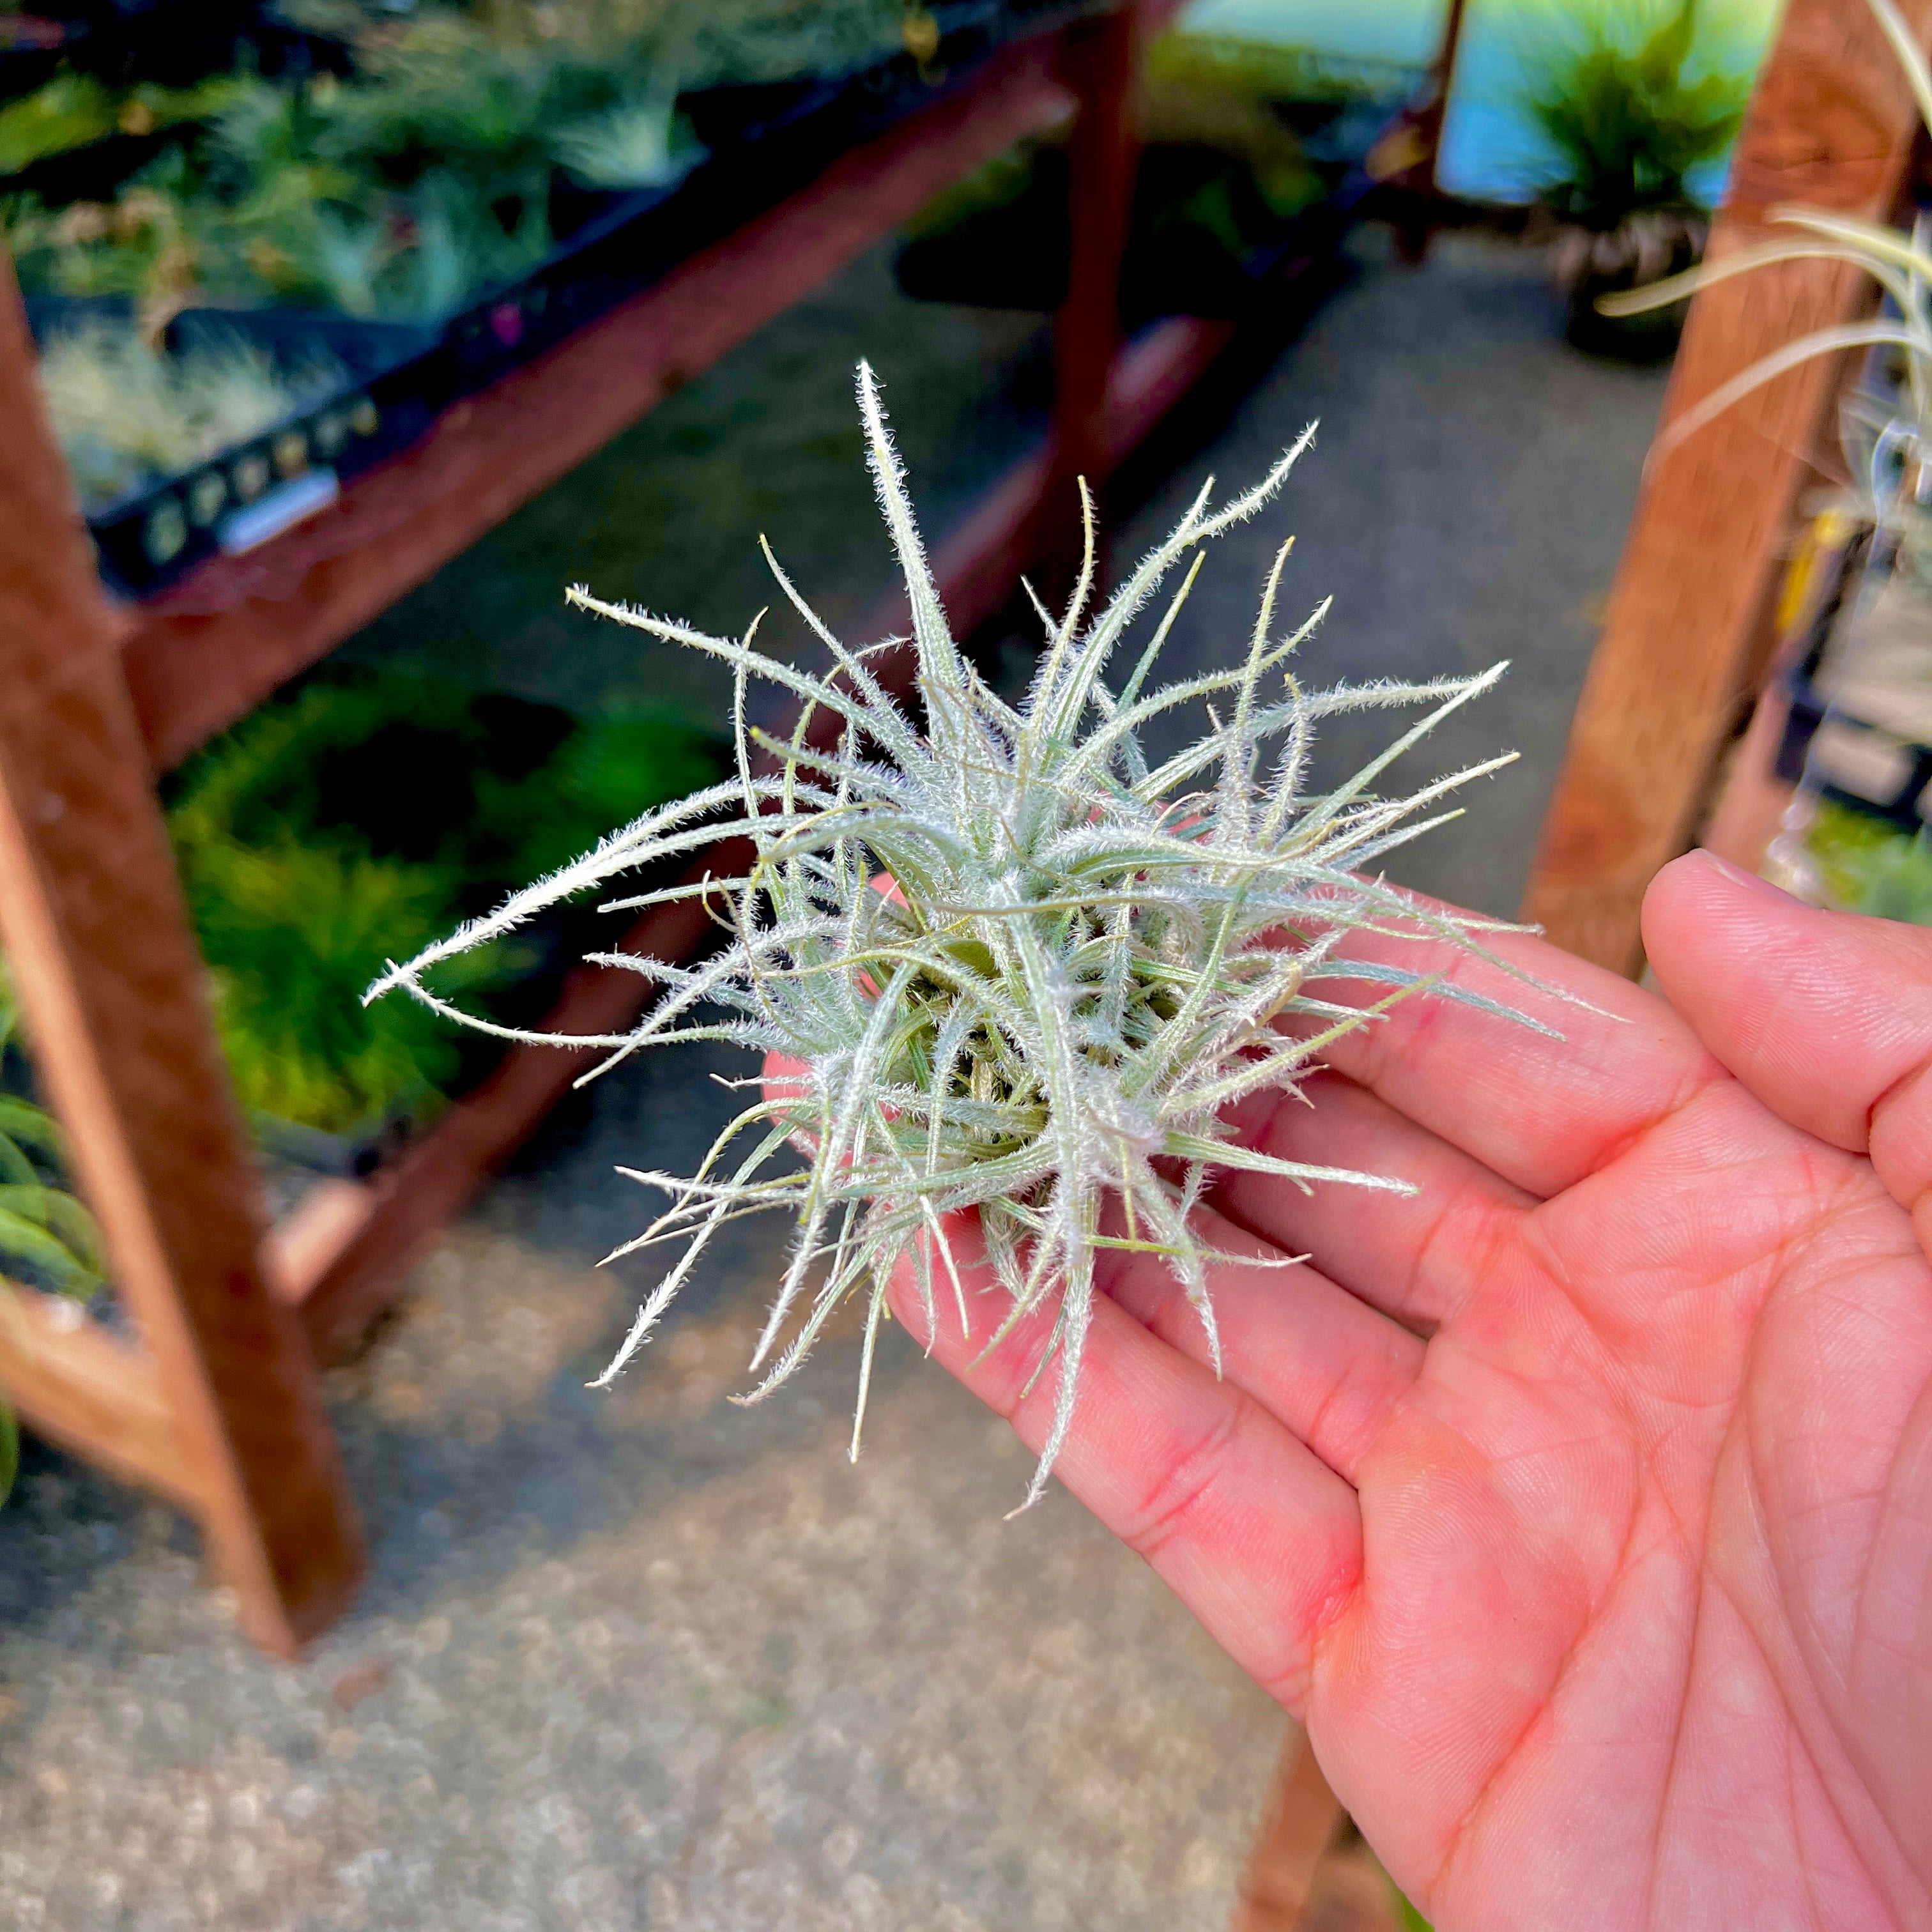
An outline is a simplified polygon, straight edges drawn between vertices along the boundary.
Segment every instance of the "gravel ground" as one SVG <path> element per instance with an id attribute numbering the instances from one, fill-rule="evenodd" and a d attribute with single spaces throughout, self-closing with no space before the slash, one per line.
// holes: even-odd
<path id="1" fill-rule="evenodd" d="M 194 1534 L 173 1514 L 40 1449 L 0 1522 L 0 1927 L 138 1932 L 935 1928 L 1186 1932 L 1222 1924 L 1284 1722 L 1153 1580 L 1060 1495 L 1011 1524 L 1024 1454 L 894 1334 L 883 1354 L 862 1461 L 844 1457 L 854 1339 L 836 1337 L 779 1400 L 747 1412 L 729 1406 L 782 1230 L 744 1232 L 614 1396 L 586 1392 L 646 1278 L 589 1264 L 635 1226 L 641 1203 L 611 1164 L 687 1164 L 730 1097 L 701 1076 L 728 1066 L 695 1050 L 614 1076 L 421 1268 L 402 1309 L 330 1389 L 374 1551 L 371 1584 L 351 1616 L 294 1668 L 254 1654 L 200 1574 Z M 1226 542 L 1176 641 L 1199 662 L 1244 634 L 1268 552 L 1298 528 L 1297 586 L 1340 596 L 1310 674 L 1414 674 L 1513 656 L 1520 669 L 1484 714 L 1445 736 L 1440 763 L 1515 741 L 1525 764 L 1412 862 L 1406 877 L 1494 908 L 1514 903 L 1660 394 L 1660 376 L 1592 364 L 1561 346 L 1534 258 L 1480 239 L 1451 239 L 1418 276 L 1390 267 L 1366 236 L 1360 270 L 1226 430 L 1131 518 L 1121 551 L 1143 548 L 1210 467 L 1238 482 L 1318 413 L 1323 439 L 1279 519 Z M 718 559 L 760 523 L 856 609 L 884 580 L 867 524 L 853 524 L 844 368 L 869 346 L 905 395 L 910 453 L 946 460 L 921 494 L 944 511 L 1009 447 L 1024 408 L 968 406 L 1024 349 L 1011 327 L 898 304 L 874 258 L 674 403 L 398 610 L 357 648 L 396 651 L 584 703 L 673 688 L 661 666 L 566 627 L 552 600 L 565 577 L 735 626 L 758 592 Z"/>

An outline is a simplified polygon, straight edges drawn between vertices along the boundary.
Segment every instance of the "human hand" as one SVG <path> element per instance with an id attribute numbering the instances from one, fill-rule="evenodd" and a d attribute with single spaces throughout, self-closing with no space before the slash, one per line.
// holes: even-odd
<path id="1" fill-rule="evenodd" d="M 1273 1154 L 1405 1176 L 1420 1186 L 1407 1200 L 1229 1174 L 1210 1197 L 1224 1250 L 1312 1254 L 1300 1270 L 1217 1268 L 1212 1282 L 1226 1367 L 1216 1381 L 1198 1321 L 1166 1272 L 1147 1258 L 1108 1255 L 1061 1480 L 1162 1574 L 1236 1660 L 1306 1724 L 1324 1772 L 1397 1880 L 1444 1932 L 1467 1928 L 1932 1927 L 1932 939 L 1906 928 L 1814 912 L 1695 854 L 1660 874 L 1645 907 L 1649 956 L 1676 1007 L 1535 940 L 1497 949 L 1619 1018 L 1560 1011 L 1561 1044 L 1443 1001 L 1413 1000 L 1329 1047 L 1308 1107 L 1276 1095 L 1244 1107 L 1242 1137 Z M 978 1365 L 944 1298 L 932 1352 L 1038 1448 L 1052 1414 L 1052 1378 L 1022 1395 L 1046 1332 L 1042 1316 Z M 998 1294 L 964 1219 L 950 1233 L 962 1272 Z M 896 1312 L 926 1342 L 918 1294 L 902 1281 Z"/>

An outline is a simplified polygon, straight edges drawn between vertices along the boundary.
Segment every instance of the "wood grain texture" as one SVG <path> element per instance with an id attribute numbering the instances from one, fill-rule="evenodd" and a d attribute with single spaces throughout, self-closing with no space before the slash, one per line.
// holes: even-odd
<path id="1" fill-rule="evenodd" d="M 288 677 L 316 661 L 529 500 L 908 218 L 944 185 L 1066 110 L 1067 96 L 1052 79 L 1053 40 L 1040 36 L 1002 52 L 970 80 L 882 136 L 839 159 L 801 192 L 676 268 L 650 290 L 530 365 L 446 412 L 423 442 L 348 486 L 336 506 L 247 557 L 216 560 L 134 614 L 124 646 L 127 674 L 150 758 L 164 770 L 254 707 Z"/>
<path id="2" fill-rule="evenodd" d="M 1713 808 L 1697 842 L 1707 850 L 1750 872 L 1757 871 L 1792 800 L 1793 788 L 1777 778 L 1773 765 L 1784 733 L 1790 704 L 1781 691 L 1772 686 L 1760 698 L 1747 730 L 1730 749 Z"/>
<path id="3" fill-rule="evenodd" d="M 1643 891 L 1658 869 L 1688 845 L 1707 798 L 1716 761 L 1769 656 L 1772 610 L 1798 495 L 1828 427 L 1843 368 L 1822 358 L 1780 378 L 1670 452 L 1657 453 L 1640 494 L 1523 907 L 1559 945 L 1628 974 L 1641 969 L 1639 916 Z M 1778 202 L 1797 200 L 1876 219 L 1888 218 L 1903 188 L 1918 128 L 1911 94 L 1868 10 L 1858 0 L 1790 0 L 1740 139 L 1730 194 L 1712 237 L 1713 259 L 1768 238 L 1765 216 Z M 1703 292 L 1694 302 L 1664 408 L 1666 423 L 1768 352 L 1810 330 L 1854 317 L 1876 302 L 1871 284 L 1850 266 L 1807 261 L 1763 269 Z M 1932 29 L 1932 4 L 1912 0 L 1906 10 L 1922 38 Z"/>
<path id="4" fill-rule="evenodd" d="M 0 1284 L 0 1379 L 23 1420 L 37 1434 L 116 1475 L 148 1489 L 198 1515 L 203 1514 L 206 1501 L 200 1472 L 187 1460 L 152 1360 L 81 1314 L 76 1304 L 12 1284 Z"/>
<path id="5" fill-rule="evenodd" d="M 1140 22 L 1131 8 L 1070 27 L 1060 38 L 1058 71 L 1079 105 L 1068 146 L 1069 260 L 1066 297 L 1055 317 L 1053 338 L 1054 405 L 1048 457 L 1039 508 L 1042 584 L 1049 605 L 1057 608 L 1071 592 L 1079 566 L 1082 539 L 1078 483 L 1083 477 L 1096 492 L 1109 466 L 1107 428 L 1109 382 L 1122 340 L 1120 279 L 1130 222 L 1139 149 L 1135 106 Z"/>
<path id="6" fill-rule="evenodd" d="M 1291 1724 L 1264 1801 L 1260 1825 L 1240 1880 L 1229 1932 L 1301 1932 L 1315 1888 L 1316 1870 L 1342 1824 L 1342 1814 L 1299 1726 Z"/>
<path id="7" fill-rule="evenodd" d="M 218 1563 L 238 1594 L 249 1633 L 269 1648 L 287 1652 L 337 1613 L 361 1576 L 362 1546 L 310 1358 L 294 1320 L 266 1290 L 255 1261 L 260 1232 L 253 1166 L 226 1081 L 174 867 L 83 527 L 40 401 L 24 313 L 10 271 L 0 270 L 0 420 L 8 423 L 7 462 L 0 472 L 0 930 L 38 1064 L 68 1132 L 80 1184 L 105 1234 L 117 1284 L 140 1322 Z M 50 1402 L 22 1388 L 23 1407 Z"/>

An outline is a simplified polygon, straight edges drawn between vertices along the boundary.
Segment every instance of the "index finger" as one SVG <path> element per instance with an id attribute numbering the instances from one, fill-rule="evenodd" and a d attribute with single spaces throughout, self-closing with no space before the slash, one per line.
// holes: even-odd
<path id="1" fill-rule="evenodd" d="M 1362 1565 L 1362 1523 L 1355 1491 L 1253 1395 L 1167 1344 L 1103 1293 L 1095 1295 L 1071 1430 L 1054 1468 L 1058 1480 L 1162 1577 L 1239 1665 L 1298 1716 L 1304 1712 L 1318 1640 L 1352 1601 Z M 943 1233 L 976 1317 L 969 1337 L 949 1294 L 935 1296 L 931 1333 L 912 1264 L 902 1264 L 891 1285 L 891 1306 L 914 1339 L 1039 1452 L 1052 1429 L 1058 1367 L 1034 1375 L 1054 1328 L 1052 1310 L 1035 1310 L 988 1354 L 981 1351 L 1009 1304 L 985 1254 L 975 1214 L 949 1215 Z"/>
<path id="2" fill-rule="evenodd" d="M 1438 988 L 1402 1000 L 1322 1048 L 1321 1060 L 1375 1093 L 1402 1114 L 1531 1194 L 1547 1198 L 1603 1167 L 1640 1135 L 1724 1072 L 1670 1006 L 1627 980 L 1527 934 L 1486 935 L 1484 946 L 1507 966 L 1556 991 L 1546 992 L 1447 942 L 1356 934 L 1340 950 L 1343 960 L 1441 976 Z M 1322 996 L 1366 1009 L 1387 994 L 1385 982 L 1339 979 L 1320 982 Z M 1509 1006 L 1561 1035 L 1558 1039 L 1448 998 L 1442 986 L 1455 986 Z"/>

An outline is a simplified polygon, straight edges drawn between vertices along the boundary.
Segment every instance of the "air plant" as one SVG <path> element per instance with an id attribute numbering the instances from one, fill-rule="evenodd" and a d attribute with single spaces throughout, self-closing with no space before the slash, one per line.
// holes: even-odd
<path id="1" fill-rule="evenodd" d="M 1925 506 L 1932 500 L 1932 224 L 1919 214 L 1909 233 L 1833 210 L 1785 203 L 1769 211 L 1769 224 L 1792 231 L 1790 237 L 1738 250 L 1663 282 L 1600 299 L 1598 307 L 1612 316 L 1630 316 L 1675 303 L 1715 284 L 1776 262 L 1812 259 L 1847 262 L 1871 278 L 1886 303 L 1873 318 L 1810 331 L 1749 365 L 1666 425 L 1658 448 L 1673 448 L 1761 387 L 1816 357 L 1871 348 L 1889 352 L 1900 364 L 1896 399 L 1870 393 L 1851 395 L 1840 412 L 1841 442 L 1850 477 L 1849 507 L 1901 548 L 1905 560 L 1932 569 L 1932 532 L 1928 532 Z M 1932 68 L 1892 0 L 1867 0 L 1909 82 L 1925 126 L 1932 130 Z"/>
<path id="2" fill-rule="evenodd" d="M 1079 587 L 1048 635 L 1030 692 L 1011 706 L 983 681 L 948 631 L 870 369 L 861 364 L 858 391 L 870 469 L 909 594 L 924 728 L 883 687 L 870 650 L 842 645 L 765 551 L 778 587 L 832 655 L 833 670 L 820 676 L 757 648 L 756 626 L 730 639 L 572 590 L 575 605 L 722 660 L 734 674 L 736 776 L 629 823 L 592 850 L 376 980 L 366 999 L 400 990 L 435 1011 L 514 1041 L 548 1039 L 465 1014 L 428 982 L 438 966 L 513 931 L 541 909 L 736 833 L 755 852 L 743 872 L 616 897 L 609 910 L 701 897 L 729 935 L 715 956 L 685 966 L 617 952 L 595 957 L 648 979 L 662 995 L 633 1030 L 596 1038 L 607 1067 L 662 1041 L 722 1040 L 802 1063 L 801 1079 L 758 1092 L 724 1130 L 692 1178 L 633 1172 L 670 1204 L 618 1254 L 682 1244 L 598 1386 L 630 1360 L 720 1228 L 747 1214 L 789 1209 L 798 1219 L 790 1257 L 754 1355 L 755 1401 L 792 1375 L 848 1295 L 867 1304 L 854 1454 L 890 1279 L 905 1264 L 929 1315 L 942 1294 L 976 1327 L 944 1234 L 947 1215 L 974 1209 L 1007 1306 L 983 1334 L 990 1349 L 1032 1310 L 1054 1311 L 1036 1375 L 1058 1361 L 1057 1408 L 1028 1498 L 1039 1496 L 1068 1433 L 1101 1255 L 1124 1250 L 1161 1257 L 1183 1286 L 1218 1356 L 1208 1271 L 1218 1258 L 1195 1213 L 1217 1171 L 1246 1169 L 1292 1184 L 1410 1192 L 1402 1179 L 1273 1157 L 1235 1142 L 1222 1113 L 1246 1094 L 1297 1086 L 1332 1039 L 1421 991 L 1539 1024 L 1443 977 L 1343 956 L 1352 932 L 1405 933 L 1489 957 L 1480 935 L 1512 928 L 1423 902 L 1363 870 L 1434 822 L 1414 816 L 1509 758 L 1490 759 L 1391 800 L 1372 790 L 1396 758 L 1501 675 L 1303 692 L 1287 663 L 1328 607 L 1282 638 L 1274 616 L 1286 545 L 1275 561 L 1241 664 L 1160 688 L 1150 680 L 1201 558 L 1124 676 L 1112 670 L 1130 624 L 1183 559 L 1270 500 L 1312 437 L 1312 427 L 1255 489 L 1210 512 L 1209 487 L 1096 614 L 1092 513 Z M 1333 791 L 1306 789 L 1310 740 L 1321 720 L 1364 707 L 1430 706 L 1390 748 Z M 1208 706 L 1209 734 L 1157 764 L 1142 748 L 1144 728 L 1191 703 Z M 747 690 L 757 677 L 802 700 L 798 727 L 782 740 L 747 722 Z M 1327 997 L 1340 980 L 1386 989 L 1366 1010 Z M 836 721 L 836 742 L 820 748 L 816 718 Z"/>
<path id="3" fill-rule="evenodd" d="M 93 320 L 52 335 L 41 353 L 39 377 L 56 432 L 82 497 L 91 508 L 111 502 L 154 478 L 176 474 L 221 451 L 262 433 L 338 388 L 346 378 L 340 364 L 325 351 L 314 351 L 297 365 L 280 365 L 266 351 L 237 337 L 177 354 L 152 346 L 133 322 Z"/>
<path id="4" fill-rule="evenodd" d="M 625 100 L 597 116 L 572 123 L 558 130 L 550 143 L 556 160 L 577 179 L 589 187 L 618 189 L 665 186 L 679 179 L 703 158 L 704 152 L 692 136 L 687 124 L 675 114 L 675 94 L 661 90 Z"/>

